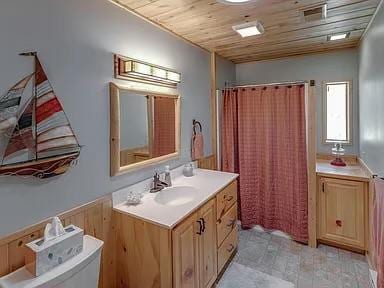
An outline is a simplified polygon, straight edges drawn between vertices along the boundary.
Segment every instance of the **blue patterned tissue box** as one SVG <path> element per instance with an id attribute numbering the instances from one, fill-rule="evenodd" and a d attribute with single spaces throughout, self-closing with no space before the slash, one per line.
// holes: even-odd
<path id="1" fill-rule="evenodd" d="M 26 248 L 25 261 L 27 270 L 37 277 L 70 259 L 71 258 L 81 253 L 83 249 L 83 239 L 84 233 L 82 229 L 73 225 L 70 225 L 64 228 L 66 233 L 51 240 L 46 241 L 42 238 L 36 240 L 26 244 Z"/>

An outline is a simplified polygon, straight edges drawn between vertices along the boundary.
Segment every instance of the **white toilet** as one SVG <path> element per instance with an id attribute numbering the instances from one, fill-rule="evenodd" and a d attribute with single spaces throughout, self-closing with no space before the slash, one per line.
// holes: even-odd
<path id="1" fill-rule="evenodd" d="M 20 268 L 12 273 L 0 278 L 0 288 L 97 288 L 99 278 L 101 251 L 104 242 L 85 234 L 83 250 L 80 254 L 70 259 L 59 266 L 44 274 L 38 277 L 34 277 L 25 267 Z"/>

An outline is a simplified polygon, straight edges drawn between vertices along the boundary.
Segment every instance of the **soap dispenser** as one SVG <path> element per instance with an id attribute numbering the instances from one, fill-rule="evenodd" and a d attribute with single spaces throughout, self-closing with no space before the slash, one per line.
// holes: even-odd
<path id="1" fill-rule="evenodd" d="M 189 164 L 185 164 L 183 171 L 183 175 L 186 177 L 190 177 L 194 176 L 194 172 L 193 165 L 192 163 L 187 163 Z"/>
<path id="2" fill-rule="evenodd" d="M 164 183 L 168 186 L 166 187 L 171 187 L 172 185 L 171 177 L 170 166 L 166 165 L 168 166 L 165 166 L 165 174 Z"/>

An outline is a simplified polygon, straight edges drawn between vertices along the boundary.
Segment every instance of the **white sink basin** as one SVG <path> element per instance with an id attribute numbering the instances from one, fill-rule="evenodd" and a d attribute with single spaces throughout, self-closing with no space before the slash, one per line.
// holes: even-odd
<path id="1" fill-rule="evenodd" d="M 191 202 L 195 200 L 198 195 L 196 195 L 200 192 L 195 188 L 191 186 L 177 186 L 173 187 L 167 188 L 157 193 L 154 199 L 157 203 L 168 206 L 180 206 Z"/>

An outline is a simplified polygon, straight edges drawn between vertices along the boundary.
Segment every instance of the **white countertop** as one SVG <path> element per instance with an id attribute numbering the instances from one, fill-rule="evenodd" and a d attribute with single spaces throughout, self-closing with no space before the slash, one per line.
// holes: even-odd
<path id="1" fill-rule="evenodd" d="M 334 166 L 329 163 L 329 161 L 322 161 L 318 160 L 316 164 L 316 170 L 317 174 L 321 176 L 332 177 L 343 178 L 348 179 L 368 182 L 371 177 L 359 163 L 353 164 L 347 164 L 347 166 L 341 167 Z"/>
<path id="2" fill-rule="evenodd" d="M 177 206 L 170 206 L 161 204 L 155 200 L 157 193 L 145 193 L 141 203 L 137 205 L 127 205 L 125 201 L 121 202 L 124 197 L 122 192 L 117 191 L 120 203 L 114 203 L 114 210 L 149 222 L 157 224 L 169 229 L 175 228 L 174 227 L 208 200 L 216 195 L 220 191 L 237 178 L 238 174 L 202 169 L 195 169 L 195 176 L 191 177 L 184 177 L 183 175 L 179 175 L 172 180 L 173 187 L 186 186 L 190 186 L 196 189 L 196 195 L 191 202 Z M 126 187 L 123 191 L 135 190 L 133 185 L 132 188 Z M 135 184 L 136 189 L 141 189 L 138 187 L 147 187 Z"/>

